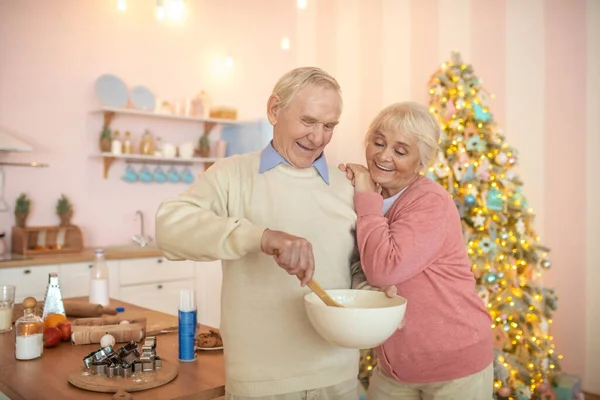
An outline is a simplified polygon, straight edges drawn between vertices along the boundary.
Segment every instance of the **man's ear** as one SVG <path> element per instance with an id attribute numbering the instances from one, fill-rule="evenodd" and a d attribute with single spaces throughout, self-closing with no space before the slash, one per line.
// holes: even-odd
<path id="1" fill-rule="evenodd" d="M 267 107 L 267 114 L 269 122 L 274 126 L 276 125 L 278 116 L 280 109 L 279 105 L 280 101 L 279 97 L 275 95 L 271 95 L 268 100 Z"/>

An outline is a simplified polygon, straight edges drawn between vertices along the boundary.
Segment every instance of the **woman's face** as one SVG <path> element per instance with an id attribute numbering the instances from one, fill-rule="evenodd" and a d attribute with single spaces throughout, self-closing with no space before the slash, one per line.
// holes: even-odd
<path id="1" fill-rule="evenodd" d="M 396 194 L 410 183 L 419 174 L 420 166 L 420 157 L 418 145 L 416 138 L 412 135 L 406 135 L 401 132 L 393 132 L 380 129 L 373 133 L 367 144 L 366 151 L 366 159 L 368 168 L 373 181 L 381 186 L 384 196 L 388 197 Z"/>

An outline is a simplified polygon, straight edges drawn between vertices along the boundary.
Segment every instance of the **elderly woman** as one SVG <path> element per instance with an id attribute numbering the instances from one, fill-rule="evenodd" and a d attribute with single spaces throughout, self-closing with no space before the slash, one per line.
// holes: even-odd
<path id="1" fill-rule="evenodd" d="M 408 300 L 403 329 L 399 330 L 387 341 L 376 349 L 379 363 L 370 382 L 368 400 L 395 399 L 489 400 L 493 396 L 493 342 L 490 317 L 477 293 L 462 235 L 461 221 L 454 202 L 442 186 L 420 174 L 433 160 L 436 154 L 440 128 L 426 108 L 415 103 L 398 103 L 383 109 L 371 124 L 366 136 L 366 167 L 355 164 L 340 165 L 355 186 L 354 202 L 357 214 L 357 237 L 363 271 L 370 285 L 386 288 L 386 294 L 395 291 Z"/>

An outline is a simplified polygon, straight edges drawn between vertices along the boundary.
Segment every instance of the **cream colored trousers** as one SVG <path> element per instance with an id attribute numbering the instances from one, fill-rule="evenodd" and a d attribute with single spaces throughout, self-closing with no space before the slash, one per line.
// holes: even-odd
<path id="1" fill-rule="evenodd" d="M 279 395 L 260 397 L 242 397 L 226 393 L 226 400 L 357 400 L 358 396 L 357 379 L 353 379 L 336 385 L 324 388 Z"/>
<path id="2" fill-rule="evenodd" d="M 466 377 L 454 380 L 444 382 L 420 384 L 421 383 L 403 383 L 389 377 L 377 366 L 371 378 L 367 394 L 367 400 L 475 400 L 493 400 L 493 363 L 481 371 Z"/>

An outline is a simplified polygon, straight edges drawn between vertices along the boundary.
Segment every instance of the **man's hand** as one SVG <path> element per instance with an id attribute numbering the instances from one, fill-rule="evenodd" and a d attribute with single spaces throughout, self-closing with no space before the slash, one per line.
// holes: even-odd
<path id="1" fill-rule="evenodd" d="M 296 275 L 301 274 L 301 285 L 304 286 L 312 279 L 314 271 L 314 258 L 312 246 L 306 239 L 285 233 L 285 232 L 266 229 L 263 233 L 261 241 L 261 246 L 262 250 L 265 254 L 273 256 L 276 263 L 290 275 Z"/>
<path id="2" fill-rule="evenodd" d="M 372 180 L 370 174 L 367 168 L 361 165 L 357 164 L 347 163 L 349 164 L 341 164 L 337 167 L 346 173 L 346 177 L 350 180 L 355 188 L 355 193 L 364 192 L 377 192 L 377 188 L 376 184 Z"/>

